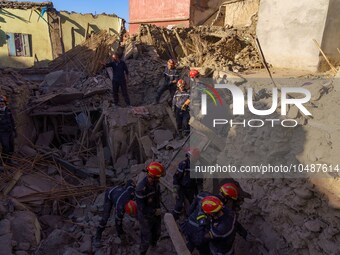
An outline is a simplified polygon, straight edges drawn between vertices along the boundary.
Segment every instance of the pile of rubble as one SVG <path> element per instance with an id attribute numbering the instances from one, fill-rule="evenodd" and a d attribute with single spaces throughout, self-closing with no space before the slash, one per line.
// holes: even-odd
<path id="1" fill-rule="evenodd" d="M 199 67 L 208 67 L 220 70 L 242 71 L 247 69 L 262 68 L 262 63 L 257 50 L 254 38 L 255 35 L 250 33 L 246 30 L 240 30 L 223 27 L 203 26 L 184 28 L 176 28 L 169 29 L 157 27 L 153 25 L 144 25 L 134 39 L 136 42 L 140 42 L 144 44 L 155 46 L 159 55 L 165 58 L 177 58 L 182 66 Z"/>

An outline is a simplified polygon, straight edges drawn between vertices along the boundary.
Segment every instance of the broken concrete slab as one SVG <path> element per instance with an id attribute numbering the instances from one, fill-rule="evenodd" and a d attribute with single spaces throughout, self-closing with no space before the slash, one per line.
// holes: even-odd
<path id="1" fill-rule="evenodd" d="M 37 147 L 38 146 L 49 147 L 49 146 L 53 140 L 54 136 L 54 131 L 52 130 L 50 131 L 39 134 L 38 138 L 36 142 Z"/>
<path id="2" fill-rule="evenodd" d="M 32 148 L 27 145 L 24 145 L 20 148 L 19 153 L 21 154 L 28 157 L 35 157 L 37 155 L 37 151 L 36 150 Z"/>
<path id="3" fill-rule="evenodd" d="M 137 176 L 140 173 L 145 169 L 145 164 L 135 164 L 137 165 L 132 165 L 130 169 L 130 175 L 133 177 Z"/>
<path id="4" fill-rule="evenodd" d="M 42 244 L 37 251 L 41 254 L 57 255 L 64 254 L 65 251 L 67 246 L 72 244 L 75 241 L 73 237 L 65 231 L 64 230 L 56 229 L 44 240 Z"/>
<path id="5" fill-rule="evenodd" d="M 144 136 L 139 139 L 141 144 L 142 144 L 144 151 L 145 154 L 147 158 L 152 158 L 153 154 L 152 149 L 151 151 L 152 145 L 153 145 L 151 140 L 149 136 Z"/>
<path id="6" fill-rule="evenodd" d="M 114 168 L 117 170 L 122 170 L 127 168 L 129 163 L 128 156 L 127 154 L 120 156 L 116 161 L 114 164 Z"/>
<path id="7" fill-rule="evenodd" d="M 153 139 L 156 144 L 161 144 L 166 141 L 169 141 L 173 139 L 173 133 L 169 130 L 164 130 L 158 129 L 160 130 L 155 130 L 154 133 L 154 139 Z"/>

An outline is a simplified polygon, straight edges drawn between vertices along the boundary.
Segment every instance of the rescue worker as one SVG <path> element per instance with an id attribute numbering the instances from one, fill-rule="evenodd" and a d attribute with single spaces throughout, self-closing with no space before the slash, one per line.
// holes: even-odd
<path id="1" fill-rule="evenodd" d="M 173 102 L 172 105 L 173 109 L 176 119 L 178 135 L 178 138 L 181 139 L 183 138 L 183 135 L 188 135 L 190 132 L 190 128 L 189 124 L 190 116 L 189 110 L 190 100 L 190 93 L 186 90 L 185 86 L 186 84 L 184 80 L 180 79 L 177 83 L 177 90 L 173 98 Z"/>
<path id="2" fill-rule="evenodd" d="M 176 68 L 176 61 L 172 59 L 170 59 L 167 61 L 167 65 L 163 74 L 164 78 L 164 82 L 161 86 L 157 91 L 156 102 L 154 103 L 158 104 L 161 97 L 163 93 L 167 90 L 169 90 L 170 94 L 170 98 L 173 98 L 174 95 L 176 90 L 176 85 L 179 78 L 179 74 L 177 69 Z"/>
<path id="3" fill-rule="evenodd" d="M 192 253 L 195 248 L 198 251 L 200 255 L 210 255 L 209 242 L 209 238 L 206 237 L 210 229 L 210 220 L 208 216 L 204 213 L 200 205 L 203 198 L 207 196 L 211 196 L 210 192 L 201 192 L 194 200 L 198 202 L 197 206 L 193 202 L 189 211 L 189 216 L 182 226 L 181 229 L 186 238 L 187 242 L 187 247 L 191 253 Z"/>
<path id="4" fill-rule="evenodd" d="M 140 224 L 141 232 L 141 239 L 140 254 L 144 255 L 147 253 L 149 246 L 155 247 L 156 245 L 161 233 L 161 194 L 160 190 L 159 181 L 160 177 L 164 176 L 165 174 L 164 166 L 160 163 L 156 162 L 151 162 L 147 167 L 146 171 L 148 175 L 137 185 L 136 192 L 136 199 L 138 211 L 138 219 Z"/>
<path id="5" fill-rule="evenodd" d="M 211 217 L 211 221 L 210 230 L 208 234 L 206 234 L 206 238 L 210 240 L 209 243 L 210 251 L 212 255 L 230 255 L 234 254 L 233 246 L 236 234 L 237 233 L 246 240 L 252 241 L 252 239 L 246 237 L 250 236 L 244 228 L 238 223 L 236 213 L 228 207 L 223 206 L 222 201 L 218 197 L 214 196 L 208 196 L 202 199 L 201 205 L 203 212 Z"/>
<path id="6" fill-rule="evenodd" d="M 134 200 L 135 196 L 135 185 L 133 181 L 129 179 L 125 186 L 117 186 L 109 189 L 105 192 L 104 205 L 104 211 L 103 216 L 100 221 L 97 230 L 94 242 L 94 247 L 99 247 L 100 245 L 102 234 L 104 230 L 111 213 L 113 206 L 115 209 L 115 225 L 118 236 L 121 238 L 124 233 L 122 221 L 125 213 L 133 217 L 137 217 L 137 205 Z"/>
<path id="7" fill-rule="evenodd" d="M 191 103 L 190 108 L 192 116 L 199 120 L 202 118 L 201 111 L 201 99 L 202 89 L 206 89 L 205 88 L 204 84 L 199 81 L 199 71 L 195 69 L 193 69 L 189 71 L 190 83 L 190 92 L 191 96 L 190 97 Z"/>
<path id="8" fill-rule="evenodd" d="M 202 180 L 201 179 L 191 178 L 190 173 L 190 161 L 195 162 L 199 159 L 200 153 L 197 148 L 189 148 L 186 154 L 186 158 L 180 162 L 176 171 L 173 177 L 173 193 L 175 200 L 175 207 L 172 213 L 175 219 L 178 219 L 181 214 L 184 207 L 185 202 L 186 198 L 191 205 L 195 197 L 198 193 L 199 186 Z"/>
<path id="9" fill-rule="evenodd" d="M 0 164 L 4 163 L 5 164 L 13 164 L 11 157 L 13 155 L 14 149 L 14 138 L 18 136 L 17 135 L 16 128 L 13 116 L 10 109 L 7 106 L 7 98 L 4 96 L 0 96 L 0 143 L 2 147 L 1 159 Z"/>
<path id="10" fill-rule="evenodd" d="M 111 67 L 112 69 L 113 74 L 112 83 L 113 95 L 114 105 L 118 107 L 119 99 L 119 88 L 121 88 L 122 94 L 124 98 L 125 102 L 127 106 L 130 106 L 130 101 L 127 89 L 127 83 L 129 72 L 126 63 L 122 60 L 120 58 L 118 54 L 114 53 L 112 56 L 112 61 L 106 64 L 104 64 L 106 68 L 107 67 Z"/>

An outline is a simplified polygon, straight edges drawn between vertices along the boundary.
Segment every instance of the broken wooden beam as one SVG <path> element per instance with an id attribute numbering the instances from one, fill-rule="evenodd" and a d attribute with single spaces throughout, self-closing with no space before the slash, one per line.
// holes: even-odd
<path id="1" fill-rule="evenodd" d="M 176 251 L 178 255 L 189 255 L 191 254 L 187 247 L 183 237 L 180 232 L 178 228 L 177 224 L 172 214 L 170 213 L 166 213 L 164 216 L 164 221 L 168 232 Z"/>
<path id="2" fill-rule="evenodd" d="M 184 56 L 188 56 L 188 52 L 187 49 L 184 44 L 178 33 L 176 29 L 175 28 L 174 32 L 177 39 L 182 49 L 184 54 L 186 55 Z"/>
<path id="3" fill-rule="evenodd" d="M 101 139 L 101 137 L 99 137 L 97 141 L 97 158 L 99 162 L 99 167 L 100 173 L 99 171 L 100 179 L 100 185 L 103 187 L 107 186 L 106 185 L 106 175 L 105 160 L 103 147 Z"/>
<path id="4" fill-rule="evenodd" d="M 5 189 L 4 188 L 3 194 L 6 196 L 13 188 L 19 180 L 23 174 L 22 171 L 23 170 L 18 169 L 20 170 L 17 170 L 12 179 Z"/>
<path id="5" fill-rule="evenodd" d="M 332 70 L 333 72 L 337 73 L 337 69 L 332 65 L 327 57 L 321 48 L 318 42 L 314 39 L 313 40 L 314 42 L 317 47 L 325 59 L 328 64 Z"/>

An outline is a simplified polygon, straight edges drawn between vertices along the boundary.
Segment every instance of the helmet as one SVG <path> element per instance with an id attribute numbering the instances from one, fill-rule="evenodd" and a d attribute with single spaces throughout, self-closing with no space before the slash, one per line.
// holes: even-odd
<path id="1" fill-rule="evenodd" d="M 204 198 L 203 198 L 201 202 L 201 206 L 203 211 L 207 214 L 211 214 L 219 212 L 222 209 L 223 205 L 223 204 L 220 199 L 214 196 L 208 196 Z"/>
<path id="2" fill-rule="evenodd" d="M 147 172 L 149 176 L 154 177 L 158 177 L 158 178 L 162 176 L 164 176 L 164 167 L 161 163 L 157 162 L 151 162 L 147 167 Z"/>
<path id="3" fill-rule="evenodd" d="M 179 79 L 181 80 L 178 80 L 177 85 L 177 87 L 181 87 L 185 86 L 186 83 L 185 82 L 183 79 Z"/>
<path id="4" fill-rule="evenodd" d="M 0 96 L 0 102 L 8 103 L 7 102 L 7 98 L 4 96 Z"/>
<path id="5" fill-rule="evenodd" d="M 126 213 L 131 216 L 133 216 L 133 217 L 137 215 L 137 205 L 135 201 L 131 200 L 127 203 L 126 203 L 124 208 Z"/>
<path id="6" fill-rule="evenodd" d="M 186 153 L 186 156 L 190 158 L 190 157 L 199 158 L 200 156 L 200 150 L 197 148 L 189 148 L 191 147 L 185 149 Z"/>
<path id="7" fill-rule="evenodd" d="M 221 194 L 225 197 L 229 197 L 233 199 L 233 200 L 237 200 L 238 198 L 239 191 L 237 187 L 234 183 L 226 183 L 221 186 L 220 189 Z"/>
<path id="8" fill-rule="evenodd" d="M 189 75 L 191 78 L 197 78 L 199 75 L 199 71 L 195 69 L 191 69 L 193 70 L 190 70 Z"/>

